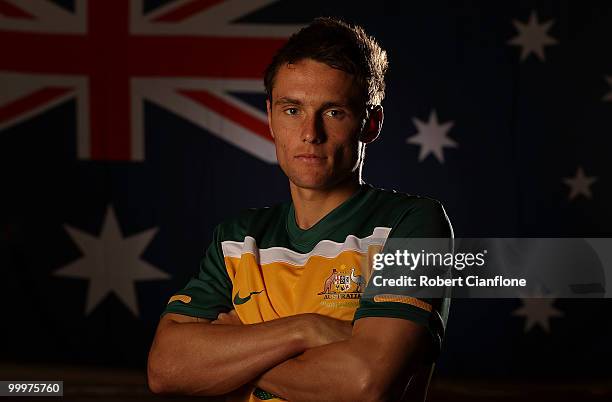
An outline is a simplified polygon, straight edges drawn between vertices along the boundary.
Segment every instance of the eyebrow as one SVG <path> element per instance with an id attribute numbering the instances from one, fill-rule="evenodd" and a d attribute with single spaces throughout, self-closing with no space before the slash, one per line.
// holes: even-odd
<path id="1" fill-rule="evenodd" d="M 304 104 L 300 100 L 287 97 L 281 97 L 274 102 L 275 105 L 285 105 L 287 104 L 292 105 L 296 105 L 300 106 Z M 322 105 L 321 109 L 326 109 L 332 107 L 338 107 L 349 108 L 349 105 L 344 103 L 338 102 L 327 102 Z"/>
<path id="2" fill-rule="evenodd" d="M 338 102 L 326 102 L 322 107 L 321 109 L 326 109 L 335 107 L 342 108 L 349 108 L 349 105 L 344 103 Z"/>
<path id="3" fill-rule="evenodd" d="M 302 102 L 299 100 L 287 97 L 281 97 L 275 101 L 274 104 L 277 105 L 287 104 L 302 105 Z"/>

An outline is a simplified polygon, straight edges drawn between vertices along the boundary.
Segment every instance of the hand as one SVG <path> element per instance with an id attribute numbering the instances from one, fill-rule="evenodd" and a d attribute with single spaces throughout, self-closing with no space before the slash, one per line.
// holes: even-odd
<path id="1" fill-rule="evenodd" d="M 345 340 L 351 338 L 353 326 L 351 325 L 351 321 L 346 321 L 333 318 L 324 315 L 313 313 L 302 314 L 305 322 L 306 347 L 309 348 L 326 345 L 331 343 Z"/>
<path id="2" fill-rule="evenodd" d="M 235 325 L 241 325 L 243 324 L 237 314 L 235 310 L 234 309 L 226 313 L 219 313 L 217 319 L 211 322 L 211 324 Z"/>

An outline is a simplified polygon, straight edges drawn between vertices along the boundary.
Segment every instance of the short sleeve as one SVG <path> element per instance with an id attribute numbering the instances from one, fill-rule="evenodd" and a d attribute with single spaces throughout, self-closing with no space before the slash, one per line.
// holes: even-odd
<path id="1" fill-rule="evenodd" d="M 354 317 L 354 321 L 366 317 L 390 317 L 410 320 L 426 327 L 431 335 L 433 347 L 430 359 L 435 360 L 440 352 L 450 305 L 450 289 L 442 289 L 440 297 L 432 298 L 424 298 L 412 293 L 413 289 L 406 287 L 395 287 L 389 291 L 382 292 L 372 284 L 372 274 Z M 453 232 L 452 227 L 444 209 L 439 202 L 426 198 L 418 198 L 405 212 L 391 230 L 388 239 L 413 238 L 440 238 L 445 239 L 435 244 L 443 244 L 444 250 L 452 252 L 453 244 Z M 390 277 L 399 277 L 402 272 L 396 269 L 385 271 Z M 390 252 L 388 241 L 382 252 Z"/>
<path id="2" fill-rule="evenodd" d="M 220 312 L 230 311 L 233 307 L 231 300 L 231 292 L 232 288 L 231 281 L 226 271 L 219 238 L 220 227 L 216 226 L 212 241 L 200 263 L 199 272 L 189 280 L 185 287 L 176 293 L 170 298 L 162 315 L 169 313 L 174 313 L 215 320 Z"/>

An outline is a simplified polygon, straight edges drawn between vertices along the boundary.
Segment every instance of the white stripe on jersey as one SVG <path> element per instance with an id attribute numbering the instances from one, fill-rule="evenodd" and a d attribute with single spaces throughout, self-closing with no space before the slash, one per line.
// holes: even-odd
<path id="1" fill-rule="evenodd" d="M 259 260 L 259 264 L 263 265 L 275 262 L 280 262 L 300 266 L 304 266 L 311 256 L 319 256 L 327 258 L 335 258 L 341 253 L 347 251 L 353 251 L 366 254 L 370 245 L 383 246 L 391 230 L 389 227 L 376 227 L 371 235 L 361 239 L 353 235 L 348 235 L 343 243 L 336 242 L 329 240 L 323 240 L 318 243 L 311 252 L 303 254 L 283 247 L 272 247 L 264 249 L 258 249 L 255 239 L 250 236 L 246 236 L 243 242 L 233 241 L 226 241 L 222 242 L 222 249 L 224 257 L 240 258 L 244 254 L 252 254 Z"/>

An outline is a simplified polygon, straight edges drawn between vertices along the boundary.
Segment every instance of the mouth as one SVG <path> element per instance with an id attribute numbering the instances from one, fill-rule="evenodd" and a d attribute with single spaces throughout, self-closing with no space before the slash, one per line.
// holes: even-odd
<path id="1" fill-rule="evenodd" d="M 299 154 L 295 156 L 295 158 L 303 162 L 310 163 L 320 163 L 326 159 L 326 157 L 319 155 L 308 153 L 302 153 L 304 154 Z"/>

